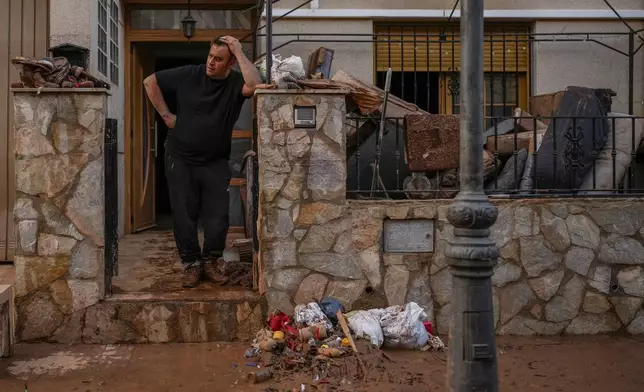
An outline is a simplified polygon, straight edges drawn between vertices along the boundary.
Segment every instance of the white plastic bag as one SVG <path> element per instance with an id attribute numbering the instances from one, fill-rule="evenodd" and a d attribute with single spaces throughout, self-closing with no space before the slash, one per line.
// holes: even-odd
<path id="1" fill-rule="evenodd" d="M 420 348 L 426 345 L 430 338 L 424 326 L 423 322 L 427 320 L 427 314 L 417 303 L 411 302 L 403 306 L 393 306 L 385 309 L 380 318 L 380 324 L 384 338 L 384 346 L 390 348 L 402 348 L 413 349 Z"/>
<path id="2" fill-rule="evenodd" d="M 307 305 L 297 305 L 294 310 L 295 316 L 295 322 L 305 324 L 306 326 L 319 325 L 323 325 L 327 331 L 333 331 L 333 325 L 323 312 L 320 307 L 316 302 L 312 302 Z"/>
<path id="3" fill-rule="evenodd" d="M 379 313 L 378 314 L 379 309 L 375 309 L 368 311 L 358 311 L 350 315 L 348 319 L 349 326 L 358 338 L 362 338 L 370 341 L 372 345 L 379 347 L 383 345 L 384 338 L 382 330 L 380 326 Z"/>
<path id="4" fill-rule="evenodd" d="M 305 78 L 306 74 L 302 59 L 297 56 L 291 56 L 282 60 L 280 55 L 273 54 L 272 57 L 273 60 L 271 70 L 272 82 L 278 85 L 279 88 L 286 88 L 293 87 L 292 84 L 297 80 Z M 264 80 L 266 79 L 266 57 L 255 63 L 255 65 L 259 70 L 261 75 Z"/>

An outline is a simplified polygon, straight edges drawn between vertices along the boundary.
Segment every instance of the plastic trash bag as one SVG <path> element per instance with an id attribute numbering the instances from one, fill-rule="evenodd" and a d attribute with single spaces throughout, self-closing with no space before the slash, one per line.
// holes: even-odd
<path id="1" fill-rule="evenodd" d="M 338 324 L 337 313 L 338 309 L 339 310 L 344 313 L 344 309 L 341 303 L 335 299 L 330 297 L 324 297 L 320 303 L 320 306 L 323 312 L 326 316 L 331 322 L 334 326 Z"/>
<path id="2" fill-rule="evenodd" d="M 390 348 L 401 348 L 414 349 L 424 347 L 428 342 L 430 337 L 425 328 L 424 323 L 428 318 L 426 313 L 417 303 L 411 302 L 403 306 L 394 306 L 386 308 L 381 314 L 380 319 L 380 324 L 384 338 L 384 346 Z"/>
<path id="3" fill-rule="evenodd" d="M 379 348 L 382 346 L 384 339 L 383 332 L 380 326 L 380 315 L 377 308 L 376 310 L 352 312 L 349 316 L 348 321 L 349 326 L 358 338 L 362 338 L 370 341 L 371 344 Z"/>
<path id="4" fill-rule="evenodd" d="M 295 81 L 306 78 L 306 72 L 301 58 L 297 56 L 291 56 L 284 59 L 283 60 L 279 54 L 273 54 L 272 56 L 273 60 L 271 70 L 272 82 L 276 84 L 278 88 L 283 89 L 293 88 L 300 89 L 299 85 Z M 266 59 L 265 57 L 255 63 L 255 65 L 259 70 L 260 74 L 265 81 L 266 79 Z"/>
<path id="5" fill-rule="evenodd" d="M 306 305 L 297 305 L 294 310 L 295 316 L 295 321 L 298 323 L 304 324 L 307 326 L 318 325 L 322 325 L 329 331 L 333 330 L 333 326 L 325 314 L 320 307 L 316 302 L 312 302 Z"/>

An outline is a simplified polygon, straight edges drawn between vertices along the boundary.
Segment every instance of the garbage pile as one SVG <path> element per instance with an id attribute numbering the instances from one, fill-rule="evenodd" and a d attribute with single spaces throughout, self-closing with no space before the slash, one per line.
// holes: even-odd
<path id="1" fill-rule="evenodd" d="M 224 250 L 224 256 L 218 259 L 216 263 L 217 271 L 221 278 L 216 282 L 222 286 L 240 286 L 246 289 L 252 289 L 254 285 L 253 264 L 253 258 L 252 239 L 239 239 L 233 241 L 230 247 Z"/>
<path id="2" fill-rule="evenodd" d="M 19 70 L 20 76 L 20 81 L 11 83 L 11 88 L 103 88 L 110 89 L 109 84 L 93 76 L 81 67 L 71 65 L 66 57 L 49 57 L 40 59 L 27 57 L 18 56 L 11 59 L 11 63 Z"/>
<path id="3" fill-rule="evenodd" d="M 254 342 L 244 355 L 250 366 L 259 369 L 248 374 L 247 381 L 253 385 L 270 381 L 279 383 L 292 382 L 300 386 L 299 390 L 317 390 L 322 384 L 332 388 L 349 388 L 354 384 L 367 382 L 422 383 L 417 374 L 405 373 L 393 365 L 395 361 L 381 348 L 408 349 L 424 351 L 444 351 L 446 347 L 438 336 L 433 334 L 433 326 L 426 313 L 418 304 L 411 302 L 403 306 L 392 306 L 385 309 L 357 310 L 345 314 L 342 305 L 334 298 L 325 298 L 321 301 L 296 306 L 293 318 L 280 311 L 276 311 L 267 318 L 265 328 L 257 332 Z"/>

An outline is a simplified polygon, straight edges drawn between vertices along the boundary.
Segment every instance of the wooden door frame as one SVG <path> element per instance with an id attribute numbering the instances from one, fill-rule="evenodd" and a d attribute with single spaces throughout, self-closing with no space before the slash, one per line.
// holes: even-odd
<path id="1" fill-rule="evenodd" d="M 132 63 L 131 52 L 134 44 L 145 42 L 151 43 L 182 42 L 188 42 L 180 30 L 135 30 L 131 28 L 130 19 L 130 11 L 137 7 L 126 3 L 123 11 L 124 19 L 124 60 L 123 64 L 124 74 L 124 163 L 124 233 L 129 235 L 132 231 L 132 204 L 133 200 L 132 183 L 132 165 L 133 161 L 132 142 L 132 111 L 131 88 L 132 80 L 131 69 Z M 191 41 L 196 42 L 208 42 L 214 37 L 225 35 L 230 35 L 240 39 L 251 33 L 256 28 L 257 19 L 257 9 L 251 11 L 251 30 L 225 30 L 197 29 Z M 252 130 L 234 131 L 233 138 L 248 138 L 252 141 Z M 232 178 L 230 185 L 240 187 L 246 183 L 244 178 Z M 163 2 L 165 6 L 149 1 L 150 6 L 144 7 L 157 9 L 168 8 L 169 1 Z M 223 7 L 215 2 L 206 7 L 202 6 L 201 8 L 228 10 L 233 7 Z M 253 58 L 255 54 L 255 36 L 251 34 L 250 39 L 253 46 Z M 177 2 L 169 6 L 180 7 L 186 7 L 182 2 Z M 256 110 L 252 104 L 252 113 Z"/>

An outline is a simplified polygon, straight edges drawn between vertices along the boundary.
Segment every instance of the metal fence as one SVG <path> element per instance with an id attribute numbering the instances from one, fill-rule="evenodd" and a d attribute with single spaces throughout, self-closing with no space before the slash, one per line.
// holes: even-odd
<path id="1" fill-rule="evenodd" d="M 609 114 L 609 116 L 583 117 L 540 117 L 526 116 L 485 118 L 495 125 L 487 130 L 484 147 L 484 160 L 481 164 L 485 180 L 484 186 L 487 194 L 497 198 L 562 197 L 577 197 L 644 196 L 644 161 L 638 152 L 644 136 L 644 117 Z M 374 198 L 413 199 L 453 198 L 459 190 L 458 167 L 458 127 L 440 129 L 430 128 L 423 134 L 409 135 L 404 118 L 387 118 L 382 141 L 378 140 L 379 119 L 349 115 L 346 120 L 348 132 L 348 171 L 347 190 L 349 198 L 359 199 Z M 424 166 L 442 167 L 436 170 L 418 170 Z M 450 139 L 457 144 L 446 145 L 437 143 Z"/>
<path id="2" fill-rule="evenodd" d="M 542 78 L 558 77 L 563 83 L 546 87 L 555 91 L 564 89 L 569 78 L 556 75 L 558 63 L 580 61 L 570 53 L 587 56 L 586 72 L 609 72 L 618 79 L 618 112 L 634 114 L 635 58 L 644 46 L 639 38 L 642 30 L 618 32 L 535 32 L 533 23 L 486 23 L 484 41 L 484 127 L 488 129 L 482 165 L 486 179 L 485 190 L 492 197 L 597 196 L 644 195 L 644 168 L 640 168 L 639 149 L 642 130 L 637 124 L 642 118 L 583 118 L 546 117 L 551 113 L 530 113 L 536 117 L 513 116 L 516 108 L 528 109 L 530 98 L 535 92 L 535 66 L 543 53 L 553 57 L 553 68 L 541 61 Z M 383 89 L 387 70 L 392 69 L 391 94 L 417 106 L 423 112 L 456 115 L 460 114 L 460 26 L 448 20 L 440 23 L 375 23 L 374 34 L 316 32 L 257 34 L 266 39 L 270 53 L 291 52 L 306 58 L 315 44 L 349 53 L 363 46 L 373 48 L 374 84 Z M 348 128 L 347 149 L 348 172 L 347 186 L 349 198 L 452 198 L 458 191 L 458 165 L 443 170 L 417 170 L 419 165 L 410 165 L 409 138 L 403 117 L 387 119 L 383 140 L 378 146 L 379 113 L 372 116 L 349 114 L 346 119 Z M 518 132 L 525 122 L 553 124 L 542 135 L 534 128 L 532 133 Z M 630 139 L 625 141 L 625 131 L 608 133 L 606 120 L 625 128 L 624 122 L 631 122 Z M 591 59 L 610 58 L 611 68 L 594 68 Z M 458 146 L 452 146 L 451 159 L 458 155 Z M 307 53 L 294 51 L 293 46 L 306 47 Z M 603 121 L 599 131 L 593 127 Z M 441 153 L 450 154 L 446 146 Z M 568 128 L 556 124 L 569 123 Z"/>

